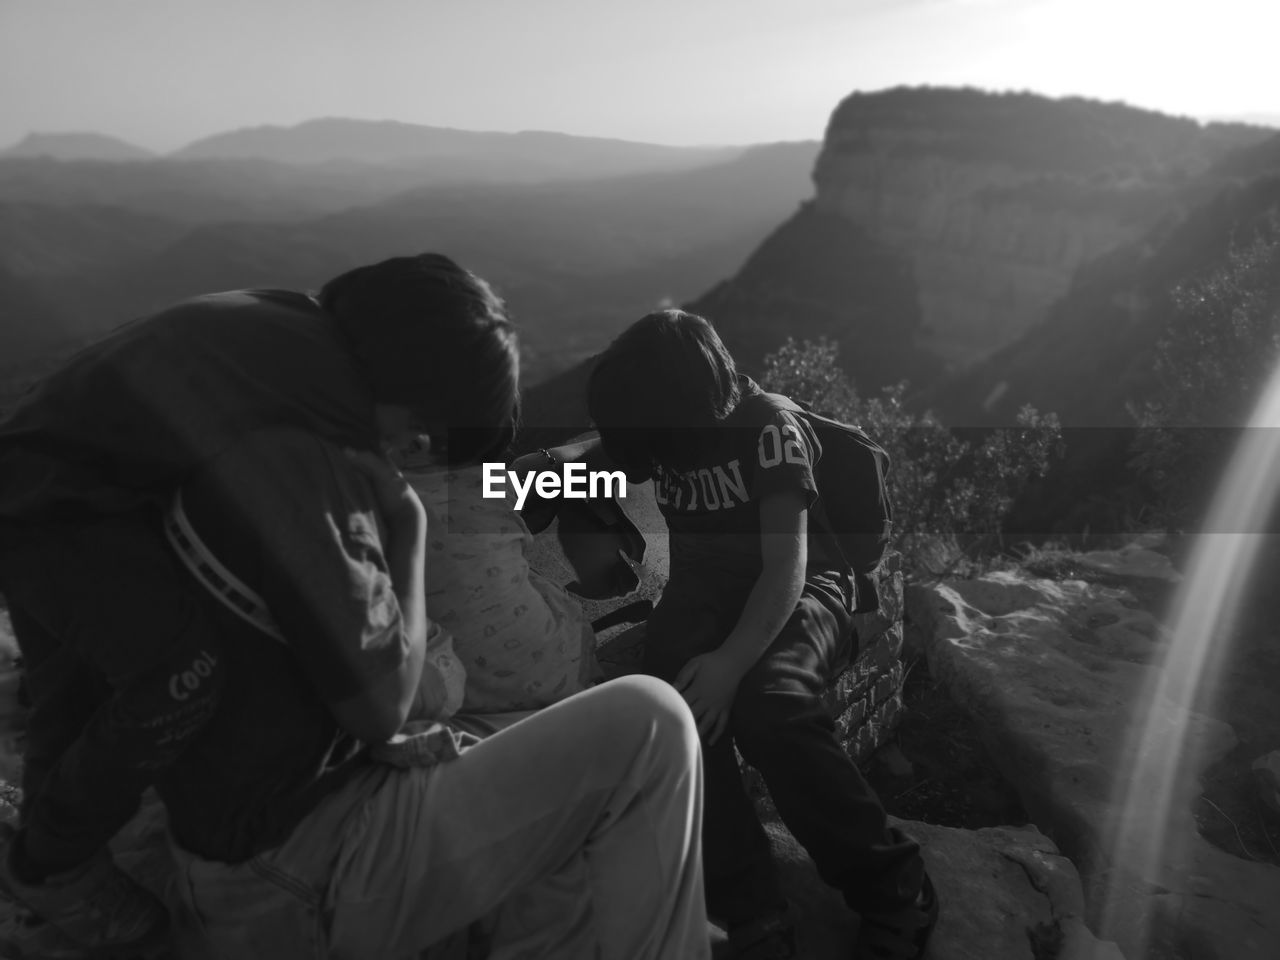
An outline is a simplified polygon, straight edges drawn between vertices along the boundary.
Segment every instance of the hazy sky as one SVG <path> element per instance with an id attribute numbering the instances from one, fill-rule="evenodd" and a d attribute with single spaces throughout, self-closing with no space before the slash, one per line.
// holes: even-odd
<path id="1" fill-rule="evenodd" d="M 671 143 L 737 143 L 821 137 L 833 106 L 849 92 L 903 84 L 952 84 L 1093 96 L 1189 115 L 1280 114 L 1280 73 L 1275 69 L 1280 0 L 550 0 L 0 0 L 0 148 L 31 131 L 95 130 L 163 151 L 225 129 L 266 123 L 290 124 L 321 115 L 378 118 L 487 130 L 541 129 Z"/>

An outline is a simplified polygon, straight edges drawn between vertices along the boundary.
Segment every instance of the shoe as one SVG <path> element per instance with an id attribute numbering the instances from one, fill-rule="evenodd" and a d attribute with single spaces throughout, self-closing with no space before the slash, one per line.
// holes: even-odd
<path id="1" fill-rule="evenodd" d="M 727 944 L 717 945 L 721 948 L 713 953 L 713 957 L 737 960 L 794 960 L 801 956 L 799 931 L 796 914 L 789 904 L 784 910 L 771 911 L 749 922 L 729 925 L 727 933 Z"/>
<path id="2" fill-rule="evenodd" d="M 939 903 L 931 880 L 926 873 L 920 892 L 913 904 L 894 911 L 880 913 L 866 912 L 862 914 L 854 956 L 855 960 L 919 960 L 924 957 L 928 941 L 936 925 L 939 913 Z"/>
<path id="3" fill-rule="evenodd" d="M 7 935 L 24 957 L 119 956 L 151 956 L 169 946 L 168 915 L 162 903 L 118 868 L 105 849 L 81 868 L 47 877 L 41 884 L 23 883 L 14 873 L 11 862 L 12 842 L 5 844 L 0 859 L 0 894 L 31 912 L 32 916 L 15 919 Z"/>

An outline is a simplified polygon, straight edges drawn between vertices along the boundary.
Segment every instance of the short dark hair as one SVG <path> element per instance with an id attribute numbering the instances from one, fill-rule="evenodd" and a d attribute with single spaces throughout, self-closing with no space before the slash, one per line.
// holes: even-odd
<path id="1" fill-rule="evenodd" d="M 515 328 L 502 301 L 487 282 L 439 253 L 396 257 L 348 271 L 326 282 L 317 296 L 321 307 L 335 318 L 378 403 L 407 405 L 429 420 L 448 423 L 448 458 L 455 463 L 479 460 L 509 446 L 515 431 L 519 407 L 519 359 Z"/>
<path id="2" fill-rule="evenodd" d="M 707 439 L 706 434 L 736 408 L 740 395 L 735 362 L 710 323 L 703 317 L 675 308 L 649 313 L 618 336 L 598 359 L 588 382 L 588 411 L 609 457 L 636 479 L 650 475 L 655 465 L 683 471 L 694 464 Z"/>

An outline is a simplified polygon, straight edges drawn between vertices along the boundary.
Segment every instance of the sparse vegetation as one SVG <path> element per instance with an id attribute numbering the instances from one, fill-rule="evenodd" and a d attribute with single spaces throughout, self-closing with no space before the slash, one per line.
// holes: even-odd
<path id="1" fill-rule="evenodd" d="M 1157 392 L 1137 413 L 1142 429 L 1135 441 L 1133 463 L 1155 491 L 1154 517 L 1171 529 L 1183 529 L 1195 523 L 1206 506 L 1215 483 L 1253 409 L 1280 361 L 1280 224 L 1273 217 L 1250 241 L 1233 245 L 1224 263 L 1212 272 L 1179 285 L 1173 292 L 1173 313 L 1156 351 Z"/>
<path id="2" fill-rule="evenodd" d="M 766 358 L 762 384 L 768 389 L 811 403 L 815 411 L 860 426 L 889 452 L 893 463 L 890 480 L 898 548 L 914 568 L 935 568 L 939 558 L 958 555 L 960 547 L 979 548 L 997 543 L 1003 521 L 1016 496 L 1032 478 L 1043 476 L 1060 440 L 1060 427 L 1054 414 L 1042 414 L 1027 405 L 1019 412 L 1015 428 L 963 432 L 945 427 L 932 413 L 914 413 L 904 405 L 905 382 L 889 388 L 878 398 L 863 399 L 837 365 L 837 345 L 827 339 L 797 342 L 790 338 L 780 349 Z"/>

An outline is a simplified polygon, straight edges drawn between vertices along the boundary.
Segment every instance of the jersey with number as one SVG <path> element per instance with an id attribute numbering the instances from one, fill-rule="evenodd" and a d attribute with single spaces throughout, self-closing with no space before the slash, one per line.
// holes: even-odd
<path id="1" fill-rule="evenodd" d="M 681 472 L 658 468 L 654 479 L 657 502 L 670 530 L 671 580 L 667 591 L 700 589 L 734 593 L 735 602 L 742 601 L 762 570 L 760 503 L 772 494 L 798 492 L 808 510 L 808 549 L 806 576 L 827 572 L 843 578 L 843 564 L 817 500 L 814 467 L 821 455 L 821 445 L 805 419 L 779 407 L 749 377 L 741 377 L 742 400 L 710 438 L 696 468 Z"/>

